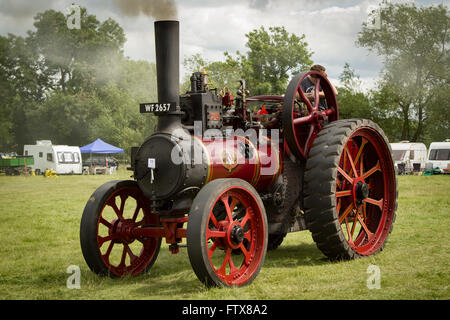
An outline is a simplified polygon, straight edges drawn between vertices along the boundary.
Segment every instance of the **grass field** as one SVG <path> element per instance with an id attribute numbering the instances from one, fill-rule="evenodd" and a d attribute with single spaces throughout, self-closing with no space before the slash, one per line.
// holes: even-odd
<path id="1" fill-rule="evenodd" d="M 399 176 L 399 204 L 394 229 L 383 252 L 372 257 L 344 262 L 329 262 L 316 247 L 308 231 L 289 234 L 277 250 L 268 252 L 264 265 L 255 281 L 249 286 L 238 289 L 216 288 L 208 290 L 197 279 L 190 265 L 186 250 L 182 248 L 180 254 L 172 255 L 169 251 L 167 245 L 163 244 L 157 261 L 148 274 L 134 278 L 114 279 L 99 277 L 91 272 L 84 261 L 79 244 L 79 225 L 84 206 L 91 193 L 108 179 L 129 179 L 130 172 L 120 171 L 116 176 L 63 176 L 52 178 L 16 176 L 12 177 L 0 176 L 0 299 L 200 299 L 299 299 L 450 299 L 450 176 Z M 80 266 L 81 289 L 67 289 L 66 282 L 69 276 L 66 269 L 72 265 Z M 369 289 L 365 283 L 371 274 L 366 272 L 371 264 L 380 267 L 380 289 Z"/>

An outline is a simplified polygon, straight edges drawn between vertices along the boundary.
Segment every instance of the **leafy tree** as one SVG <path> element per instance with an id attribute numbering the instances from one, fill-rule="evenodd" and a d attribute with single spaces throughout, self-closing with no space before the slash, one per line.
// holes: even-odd
<path id="1" fill-rule="evenodd" d="M 110 19 L 100 23 L 94 15 L 89 15 L 85 8 L 81 8 L 81 28 L 68 29 L 66 17 L 62 12 L 51 10 L 36 14 L 34 25 L 37 31 L 28 32 L 28 40 L 33 48 L 43 61 L 45 70 L 55 79 L 50 89 L 58 89 L 64 92 L 68 91 L 75 92 L 84 87 L 90 87 L 94 85 L 96 75 L 108 70 L 107 66 L 111 64 L 118 55 L 122 54 L 123 45 L 126 40 L 123 30 L 114 20 Z"/>
<path id="2" fill-rule="evenodd" d="M 338 100 L 339 112 L 341 118 L 368 118 L 376 121 L 371 102 L 369 93 L 364 93 L 361 89 L 361 81 L 359 75 L 357 75 L 354 69 L 347 63 L 345 63 L 343 70 L 339 77 L 340 82 L 342 83 L 342 87 L 337 88 L 339 93 L 337 97 Z"/>
<path id="3" fill-rule="evenodd" d="M 263 26 L 260 29 L 256 29 L 246 35 L 247 41 L 246 45 L 249 49 L 245 56 L 239 52 L 234 56 L 227 52 L 224 53 L 225 57 L 225 61 L 216 61 L 214 62 L 206 61 L 201 55 L 197 54 L 185 59 L 184 64 L 187 70 L 191 71 L 197 71 L 206 70 L 211 87 L 216 87 L 220 89 L 227 87 L 234 92 L 239 86 L 238 80 L 245 79 L 248 88 L 252 95 L 267 94 L 284 94 L 289 80 L 292 75 L 308 68 L 313 63 L 310 59 L 312 52 L 309 51 L 304 35 L 298 36 L 294 34 L 289 34 L 284 27 L 269 27 L 268 32 Z M 185 78 L 182 88 L 187 90 L 189 81 Z"/>
<path id="4" fill-rule="evenodd" d="M 111 18 L 101 22 L 94 16 L 87 13 L 86 9 L 81 9 L 81 29 L 68 29 L 66 23 L 66 18 L 63 13 L 51 10 L 37 14 L 35 18 L 35 30 L 28 32 L 25 38 L 12 35 L 5 37 L 0 36 L 0 147 L 2 151 L 8 150 L 22 152 L 24 144 L 31 144 L 40 139 L 48 139 L 57 144 L 83 145 L 90 142 L 94 139 L 100 137 L 129 151 L 130 146 L 138 145 L 153 131 L 156 121 L 153 116 L 139 114 L 139 103 L 156 100 L 156 72 L 155 64 L 144 61 L 134 61 L 122 55 L 125 38 L 122 28 Z"/>
<path id="5" fill-rule="evenodd" d="M 183 93 L 190 90 L 190 79 L 191 73 L 206 70 L 209 88 L 216 88 L 220 91 L 226 87 L 234 92 L 240 87 L 239 80 L 242 79 L 242 70 L 237 60 L 234 60 L 228 52 L 225 52 L 225 61 L 208 61 L 202 58 L 200 54 L 195 54 L 190 57 L 184 59 L 184 66 L 188 72 L 181 86 L 181 92 Z"/>
<path id="6" fill-rule="evenodd" d="M 239 55 L 240 62 L 244 77 L 253 95 L 264 94 L 284 94 L 291 75 L 299 72 L 308 68 L 313 63 L 310 59 L 312 52 L 309 51 L 304 35 L 298 36 L 294 34 L 289 34 L 284 27 L 269 27 L 268 32 L 263 26 L 258 30 L 254 30 L 246 35 L 247 39 L 246 45 L 249 49 L 246 55 Z"/>
<path id="7" fill-rule="evenodd" d="M 448 26 L 450 18 L 447 9 L 443 5 L 423 7 L 418 7 L 413 4 L 393 4 L 383 0 L 377 11 L 373 13 L 379 15 L 381 23 L 380 28 L 374 28 L 365 24 L 358 36 L 357 45 L 364 47 L 384 57 L 384 69 L 378 91 L 390 95 L 386 98 L 378 100 L 388 104 L 387 109 L 400 118 L 401 128 L 400 139 L 404 140 L 417 141 L 433 133 L 435 126 L 432 119 L 444 122 L 441 128 L 449 128 L 449 115 L 448 100 L 450 65 Z M 435 108 L 436 104 L 443 107 Z"/>

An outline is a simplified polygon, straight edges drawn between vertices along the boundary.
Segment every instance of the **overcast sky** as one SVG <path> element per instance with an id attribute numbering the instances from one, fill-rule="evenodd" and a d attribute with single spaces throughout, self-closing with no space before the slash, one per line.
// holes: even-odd
<path id="1" fill-rule="evenodd" d="M 324 65 L 331 80 L 336 82 L 345 62 L 349 63 L 361 77 L 366 88 L 373 86 L 382 67 L 381 59 L 365 49 L 355 47 L 355 40 L 363 22 L 367 21 L 369 8 L 378 4 L 380 0 L 365 0 L 361 1 L 349 0 L 308 0 L 173 0 L 177 8 L 180 27 L 181 63 L 184 57 L 199 53 L 207 60 L 214 61 L 223 60 L 223 52 L 246 52 L 246 41 L 245 34 L 262 26 L 284 26 L 288 32 L 299 35 L 304 34 L 311 50 L 314 52 L 312 58 L 313 62 Z M 73 3 L 87 8 L 89 14 L 94 14 L 101 22 L 110 17 L 117 21 L 124 30 L 126 35 L 125 54 L 131 58 L 154 61 L 154 49 L 153 18 L 144 15 L 132 16 L 122 14 L 115 0 L 0 0 L 0 35 L 11 33 L 24 36 L 27 30 L 34 30 L 33 18 L 36 13 L 51 9 L 64 11 Z M 443 3 L 450 8 L 450 0 L 420 0 L 416 1 L 402 0 L 392 0 L 392 2 L 413 2 L 419 5 L 435 5 Z M 181 65 L 181 73 L 184 73 Z"/>

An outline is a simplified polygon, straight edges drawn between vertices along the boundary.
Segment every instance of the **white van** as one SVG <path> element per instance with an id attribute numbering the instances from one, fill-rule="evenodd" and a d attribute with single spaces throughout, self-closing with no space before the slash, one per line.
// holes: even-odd
<path id="1" fill-rule="evenodd" d="M 75 146 L 59 145 L 52 145 L 51 140 L 38 140 L 35 145 L 24 145 L 24 155 L 32 155 L 34 158 L 34 165 L 29 166 L 38 174 L 44 173 L 47 168 L 53 170 L 58 174 L 82 174 L 82 166 L 81 153 L 79 147 Z"/>
<path id="2" fill-rule="evenodd" d="M 432 142 L 430 145 L 428 154 L 427 167 L 435 169 L 439 169 L 449 172 L 445 169 L 450 169 L 450 140 L 448 139 L 444 142 Z"/>
<path id="3" fill-rule="evenodd" d="M 398 174 L 411 174 L 409 173 L 424 171 L 426 165 L 427 155 L 427 149 L 425 144 L 421 143 L 412 143 L 408 141 L 403 141 L 398 143 L 391 143 L 392 155 L 395 165 Z"/>

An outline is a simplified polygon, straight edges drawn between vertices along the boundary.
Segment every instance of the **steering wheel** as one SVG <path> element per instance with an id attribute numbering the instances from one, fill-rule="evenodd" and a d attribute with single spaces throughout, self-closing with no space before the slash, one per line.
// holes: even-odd
<path id="1" fill-rule="evenodd" d="M 295 75 L 288 85 L 284 98 L 282 116 L 282 125 L 284 138 L 290 152 L 299 160 L 306 159 L 313 142 L 317 135 L 322 129 L 324 125 L 339 118 L 337 100 L 329 81 L 322 73 L 315 71 L 307 71 Z M 316 80 L 313 91 L 313 101 L 309 100 L 301 85 L 304 80 L 310 75 L 314 76 Z M 320 97 L 323 91 L 324 97 Z"/>

